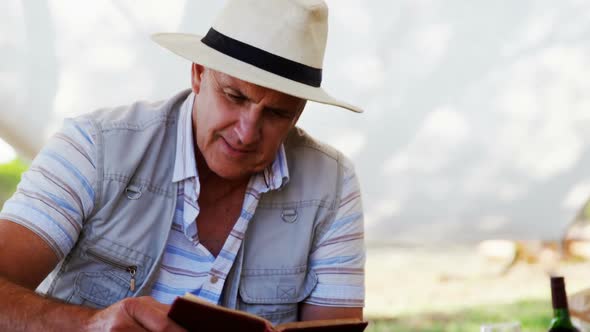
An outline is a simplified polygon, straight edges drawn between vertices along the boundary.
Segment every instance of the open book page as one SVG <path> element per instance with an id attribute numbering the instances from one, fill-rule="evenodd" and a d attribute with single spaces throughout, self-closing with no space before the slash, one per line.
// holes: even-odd
<path id="1" fill-rule="evenodd" d="M 212 304 L 191 294 L 186 294 L 185 296 L 177 298 L 172 305 L 168 316 L 177 323 L 189 331 L 198 331 L 233 332 L 237 331 L 244 332 L 293 332 L 297 331 L 308 332 L 362 332 L 368 323 L 355 319 L 318 320 L 314 321 L 294 322 L 282 324 L 275 327 L 272 326 L 271 322 L 263 318 L 246 312 L 230 309 Z"/>
<path id="2" fill-rule="evenodd" d="M 276 326 L 274 330 L 277 332 L 293 332 L 297 331 L 306 332 L 362 332 L 369 323 L 356 319 L 333 319 L 331 320 L 320 320 L 296 322 L 286 323 Z"/>

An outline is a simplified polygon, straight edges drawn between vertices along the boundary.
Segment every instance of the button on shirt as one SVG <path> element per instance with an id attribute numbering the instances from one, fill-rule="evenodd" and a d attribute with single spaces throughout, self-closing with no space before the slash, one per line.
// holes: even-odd
<path id="1" fill-rule="evenodd" d="M 241 213 L 217 257 L 213 256 L 199 241 L 196 220 L 199 214 L 198 200 L 200 188 L 194 153 L 192 122 L 192 106 L 194 95 L 190 94 L 181 107 L 179 114 L 176 155 L 173 179 L 178 185 L 178 198 L 171 231 L 165 249 L 157 279 L 153 285 L 151 296 L 163 303 L 170 303 L 178 296 L 189 292 L 213 303 L 218 303 L 227 275 L 233 264 L 249 223 L 254 214 L 261 195 L 271 190 L 277 190 L 288 184 L 289 175 L 285 149 L 281 144 L 274 162 L 263 171 L 252 176 L 248 185 Z M 96 173 L 94 137 L 90 133 L 90 124 L 78 119 L 65 121 L 63 128 L 53 136 L 32 163 L 28 171 L 24 173 L 15 195 L 4 204 L 0 218 L 17 223 L 36 233 L 53 249 L 59 259 L 64 258 L 74 246 L 82 229 L 84 218 L 92 212 L 97 178 Z M 352 167 L 344 170 L 340 207 L 330 229 L 314 239 L 313 250 L 310 254 L 309 264 L 318 276 L 318 285 L 304 302 L 319 305 L 360 307 L 364 305 L 364 249 L 363 216 L 358 181 Z"/>

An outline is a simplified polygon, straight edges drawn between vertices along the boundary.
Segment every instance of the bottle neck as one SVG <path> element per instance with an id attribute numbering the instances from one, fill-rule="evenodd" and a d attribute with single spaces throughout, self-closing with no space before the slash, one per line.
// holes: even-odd
<path id="1" fill-rule="evenodd" d="M 577 331 L 573 326 L 570 317 L 569 313 L 566 293 L 565 289 L 565 285 L 563 277 L 552 277 L 551 280 L 552 306 L 554 312 L 549 331 Z"/>
<path id="2" fill-rule="evenodd" d="M 554 310 L 563 309 L 567 312 L 568 308 L 567 298 L 565 288 L 563 281 L 559 283 L 557 281 L 556 283 L 552 285 L 552 305 L 554 309 Z"/>

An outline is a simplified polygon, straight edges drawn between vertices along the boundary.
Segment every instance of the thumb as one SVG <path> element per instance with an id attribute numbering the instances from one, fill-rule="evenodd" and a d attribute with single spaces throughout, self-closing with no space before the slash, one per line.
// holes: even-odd
<path id="1" fill-rule="evenodd" d="M 149 331 L 156 332 L 187 332 L 169 318 L 167 316 L 169 306 L 158 302 L 150 297 L 144 297 L 142 298 L 137 298 L 137 301 L 128 302 L 126 309 L 130 316 L 134 318 L 139 324 Z"/>

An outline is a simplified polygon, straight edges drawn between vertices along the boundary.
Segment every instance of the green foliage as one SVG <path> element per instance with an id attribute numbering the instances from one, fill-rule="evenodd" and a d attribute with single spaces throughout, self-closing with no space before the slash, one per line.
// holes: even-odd
<path id="1" fill-rule="evenodd" d="M 9 197 L 13 194 L 16 189 L 16 187 L 20 180 L 21 174 L 29 167 L 23 161 L 16 159 L 8 163 L 0 164 L 0 208 Z"/>
<path id="2" fill-rule="evenodd" d="M 582 215 L 585 220 L 589 220 L 590 218 L 590 202 L 587 202 L 585 206 L 583 207 L 583 211 Z"/>
<path id="3" fill-rule="evenodd" d="M 405 331 L 428 332 L 471 332 L 480 330 L 480 325 L 486 323 L 496 323 L 501 322 L 520 321 L 523 332 L 529 332 L 546 331 L 551 318 L 551 304 L 545 300 L 528 300 L 509 304 L 505 304 L 480 306 L 451 313 L 426 313 L 402 316 L 392 319 L 379 319 L 371 320 L 367 332 L 400 332 Z"/>

